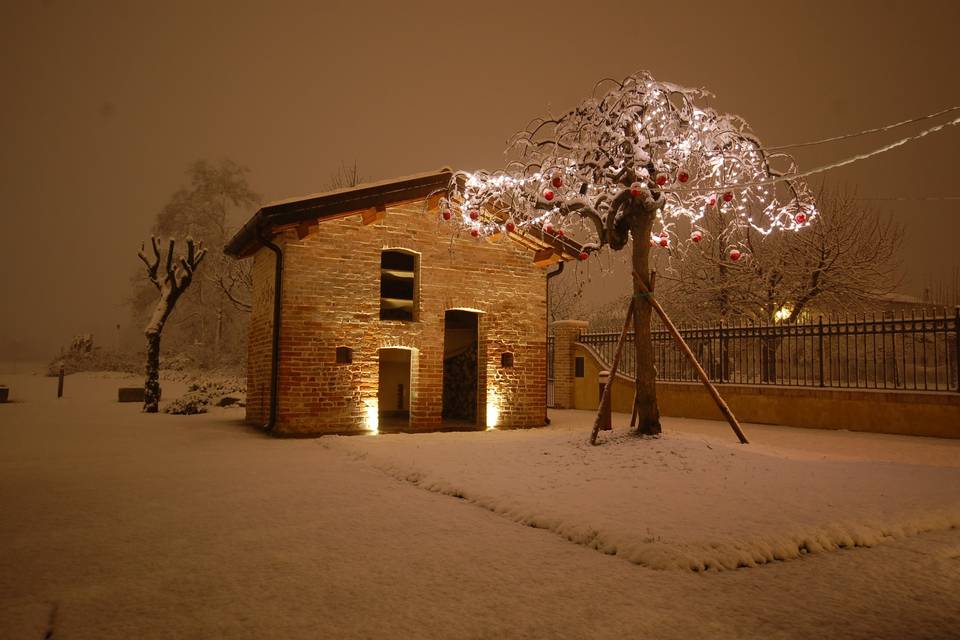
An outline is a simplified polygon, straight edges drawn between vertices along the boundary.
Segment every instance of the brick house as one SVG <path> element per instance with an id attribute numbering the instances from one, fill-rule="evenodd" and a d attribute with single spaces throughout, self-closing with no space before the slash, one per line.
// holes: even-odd
<path id="1" fill-rule="evenodd" d="M 444 170 L 279 202 L 261 208 L 229 242 L 224 252 L 237 259 L 253 259 L 253 298 L 248 341 L 246 421 L 278 435 L 304 436 L 379 431 L 534 427 L 546 423 L 546 267 L 574 256 L 580 249 L 568 240 L 514 233 L 491 239 L 454 236 L 438 214 L 439 192 L 447 186 L 452 174 Z"/>

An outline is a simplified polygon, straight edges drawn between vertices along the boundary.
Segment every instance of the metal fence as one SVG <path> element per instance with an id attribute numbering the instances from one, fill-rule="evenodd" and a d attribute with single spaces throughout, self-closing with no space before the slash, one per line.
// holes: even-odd
<path id="1" fill-rule="evenodd" d="M 771 324 L 737 323 L 714 326 L 681 326 L 679 331 L 713 382 L 736 384 L 960 392 L 958 377 L 960 312 L 959 308 L 950 313 L 890 314 L 818 319 L 812 322 L 797 324 Z M 666 330 L 654 323 L 652 334 L 657 379 L 667 381 L 698 381 L 696 373 Z M 606 364 L 611 363 L 619 333 L 581 333 L 579 341 L 595 349 Z M 636 364 L 632 333 L 628 332 L 619 370 L 626 375 L 635 376 Z"/>

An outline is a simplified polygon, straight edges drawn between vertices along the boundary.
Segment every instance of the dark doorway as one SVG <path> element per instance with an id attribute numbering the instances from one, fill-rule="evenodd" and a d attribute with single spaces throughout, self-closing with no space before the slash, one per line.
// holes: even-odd
<path id="1" fill-rule="evenodd" d="M 478 427 L 478 343 L 478 313 L 456 310 L 449 310 L 445 312 L 444 337 L 443 393 L 442 414 L 445 429 L 471 429 Z"/>
<path id="2" fill-rule="evenodd" d="M 393 432 L 407 430 L 410 422 L 410 385 L 411 353 L 410 349 L 394 348 L 384 348 L 379 350 L 378 401 L 378 431 L 383 432 Z"/>

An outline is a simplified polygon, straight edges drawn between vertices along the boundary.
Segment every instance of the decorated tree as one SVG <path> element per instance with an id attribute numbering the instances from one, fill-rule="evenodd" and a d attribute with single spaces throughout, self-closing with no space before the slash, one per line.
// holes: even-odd
<path id="1" fill-rule="evenodd" d="M 193 239 L 188 237 L 186 241 L 187 249 L 185 256 L 175 257 L 175 240 L 170 238 L 162 275 L 160 269 L 162 260 L 159 241 L 156 237 L 151 237 L 152 256 L 147 256 L 142 245 L 138 255 L 145 265 L 148 279 L 160 294 L 144 332 L 147 340 L 147 356 L 143 411 L 149 413 L 157 413 L 160 397 L 159 372 L 159 360 L 162 331 L 177 302 L 192 282 L 193 276 L 206 252 L 202 246 L 202 242 L 195 244 Z"/>
<path id="2" fill-rule="evenodd" d="M 778 230 L 796 230 L 810 224 L 818 215 L 813 198 L 788 155 L 766 150 L 741 117 L 716 111 L 701 104 L 708 92 L 657 81 L 644 71 L 619 82 L 607 80 L 597 85 L 593 96 L 562 116 L 535 120 L 511 140 L 507 150 L 508 164 L 498 172 L 457 172 L 451 180 L 441 208 L 441 217 L 475 238 L 497 234 L 528 233 L 561 246 L 569 238 L 577 241 L 581 261 L 606 247 L 616 252 L 630 247 L 634 300 L 630 307 L 636 348 L 636 409 L 639 413 L 638 433 L 660 433 L 650 326 L 652 304 L 642 302 L 652 291 L 649 263 L 651 250 L 668 250 L 683 242 L 699 243 L 711 232 L 729 264 L 748 262 L 747 229 L 765 235 Z M 698 225 L 711 212 L 724 220 L 724 225 L 713 232 Z M 611 89 L 598 97 L 597 90 L 606 83 Z"/>

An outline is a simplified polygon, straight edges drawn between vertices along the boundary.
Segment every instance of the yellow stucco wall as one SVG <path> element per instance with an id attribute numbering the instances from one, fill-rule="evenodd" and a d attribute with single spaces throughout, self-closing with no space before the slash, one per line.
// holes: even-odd
<path id="1" fill-rule="evenodd" d="M 717 388 L 739 421 L 801 427 L 954 438 L 960 438 L 960 393 L 899 392 L 864 390 L 748 386 L 744 385 L 722 385 Z M 661 414 L 665 416 L 723 420 L 722 416 L 703 385 L 687 383 L 657 383 L 657 393 Z M 584 358 L 584 377 L 574 379 L 575 408 L 580 409 L 596 409 L 599 402 L 598 373 L 601 367 L 588 349 L 576 344 L 575 356 Z M 618 375 L 613 388 L 612 411 L 630 413 L 633 394 L 633 380 Z"/>

